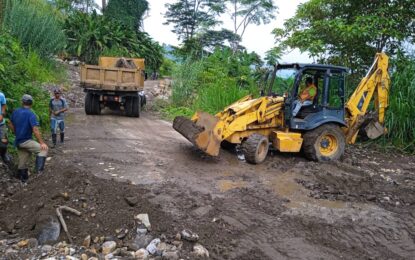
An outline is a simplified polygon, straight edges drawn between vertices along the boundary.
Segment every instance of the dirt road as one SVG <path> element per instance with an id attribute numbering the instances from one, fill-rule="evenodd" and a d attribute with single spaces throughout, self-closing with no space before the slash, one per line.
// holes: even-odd
<path id="1" fill-rule="evenodd" d="M 235 153 L 223 151 L 218 159 L 207 157 L 198 151 L 186 140 L 173 130 L 170 123 L 156 118 L 146 111 L 139 119 L 120 116 L 108 111 L 100 116 L 86 116 L 81 108 L 70 113 L 68 133 L 69 140 L 62 151 L 62 158 L 101 178 L 130 181 L 134 184 L 143 185 L 155 195 L 149 201 L 156 204 L 182 226 L 190 226 L 201 236 L 201 240 L 211 252 L 214 259 L 360 259 L 364 258 L 383 259 L 409 259 L 415 255 L 415 158 L 389 154 L 382 154 L 354 147 L 348 150 L 345 161 L 331 164 L 318 164 L 306 161 L 299 155 L 274 154 L 262 165 L 253 166 L 239 160 Z M 154 82 L 147 82 L 147 88 L 154 88 Z"/>
<path id="2" fill-rule="evenodd" d="M 102 190 L 93 194 L 102 202 L 95 202 L 98 206 L 108 200 L 117 204 L 123 194 L 139 193 L 142 205 L 149 213 L 157 232 L 172 236 L 184 228 L 190 228 L 200 236 L 200 242 L 210 251 L 211 259 L 413 259 L 415 252 L 415 158 L 396 154 L 384 154 L 356 146 L 348 149 L 345 157 L 341 162 L 322 164 L 307 161 L 300 155 L 272 153 L 264 164 L 254 166 L 240 160 L 234 152 L 222 151 L 219 158 L 208 157 L 197 150 L 186 140 L 173 130 L 170 123 L 159 119 L 150 112 L 143 112 L 140 118 L 128 118 L 107 110 L 100 116 L 86 116 L 82 109 L 74 107 L 69 114 L 67 132 L 68 140 L 64 146 L 54 151 L 51 166 L 54 176 L 66 176 L 54 182 L 71 182 L 71 171 L 81 171 L 86 176 L 95 175 L 98 179 L 109 180 L 98 184 Z M 103 223 L 109 219 L 117 225 L 127 222 L 130 214 L 119 205 L 114 205 L 114 210 L 119 212 L 97 211 L 97 218 Z M 81 239 L 87 228 L 80 227 L 72 232 Z M 95 229 L 90 225 L 87 232 L 111 232 L 111 229 Z M 156 82 L 146 82 L 146 89 L 155 88 Z M 62 174 L 58 168 L 65 164 L 65 169 Z"/>

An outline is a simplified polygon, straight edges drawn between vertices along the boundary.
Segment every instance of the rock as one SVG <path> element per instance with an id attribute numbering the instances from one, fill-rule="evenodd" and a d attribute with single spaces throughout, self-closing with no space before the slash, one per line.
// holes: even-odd
<path id="1" fill-rule="evenodd" d="M 139 249 L 141 250 L 137 250 L 135 253 L 135 258 L 139 260 L 144 260 L 148 259 L 149 255 L 149 252 L 145 249 Z"/>
<path id="2" fill-rule="evenodd" d="M 52 246 L 48 245 L 44 245 L 43 247 L 42 245 L 41 251 L 42 253 L 49 254 L 52 250 Z"/>
<path id="3" fill-rule="evenodd" d="M 28 244 L 28 240 L 22 240 L 18 242 L 17 245 L 18 247 L 22 248 L 27 246 Z"/>
<path id="4" fill-rule="evenodd" d="M 109 254 L 114 251 L 117 245 L 118 244 L 114 241 L 109 241 L 105 242 L 102 246 L 102 253 L 105 255 Z"/>
<path id="5" fill-rule="evenodd" d="M 69 255 L 73 256 L 71 255 L 75 254 L 76 250 L 73 248 L 69 248 Z"/>
<path id="6" fill-rule="evenodd" d="M 144 224 L 144 226 L 148 229 L 146 230 L 151 231 L 151 225 L 150 223 L 148 214 L 140 214 L 134 217 L 134 218 L 139 221 L 140 221 L 140 223 Z"/>
<path id="7" fill-rule="evenodd" d="M 81 256 L 81 260 L 88 260 L 88 256 L 86 254 L 82 254 Z"/>
<path id="8" fill-rule="evenodd" d="M 181 235 L 181 239 L 186 240 L 191 242 L 195 242 L 198 241 L 199 237 L 198 235 L 190 230 L 184 229 L 186 230 L 184 230 L 180 233 Z"/>
<path id="9" fill-rule="evenodd" d="M 91 237 L 89 234 L 83 241 L 82 246 L 87 247 L 85 248 L 89 248 L 91 244 Z"/>
<path id="10" fill-rule="evenodd" d="M 195 257 L 202 258 L 209 258 L 209 253 L 207 249 L 200 244 L 195 244 L 193 248 L 193 252 L 192 253 Z"/>
<path id="11" fill-rule="evenodd" d="M 80 260 L 78 258 L 71 256 L 68 255 L 64 258 L 67 260 Z"/>
<path id="12" fill-rule="evenodd" d="M 157 247 L 161 242 L 161 240 L 157 238 L 157 239 L 152 240 L 148 246 L 146 248 L 149 253 L 153 255 L 157 252 Z"/>
<path id="13" fill-rule="evenodd" d="M 34 238 L 30 238 L 28 241 L 28 247 L 31 248 L 36 248 L 38 246 L 38 242 L 37 239 Z"/>
<path id="14" fill-rule="evenodd" d="M 87 260 L 100 260 L 96 257 L 91 257 Z"/>
<path id="15" fill-rule="evenodd" d="M 140 235 L 138 233 L 134 240 L 130 243 L 130 248 L 135 251 L 136 251 L 142 248 L 146 248 L 150 243 L 153 240 L 153 236 L 148 234 L 149 235 Z"/>
<path id="16" fill-rule="evenodd" d="M 179 259 L 179 255 L 177 251 L 166 251 L 168 252 L 163 252 L 162 257 L 162 259 L 171 260 L 177 260 Z"/>
<path id="17" fill-rule="evenodd" d="M 128 197 L 124 197 L 125 200 L 129 206 L 133 207 L 137 205 L 138 203 L 138 198 L 134 196 L 130 196 Z"/>
<path id="18" fill-rule="evenodd" d="M 35 229 L 37 234 L 37 238 L 39 243 L 42 244 L 49 241 L 50 242 L 57 241 L 59 237 L 61 229 L 61 226 L 56 216 L 51 215 L 40 218 L 37 222 Z"/>

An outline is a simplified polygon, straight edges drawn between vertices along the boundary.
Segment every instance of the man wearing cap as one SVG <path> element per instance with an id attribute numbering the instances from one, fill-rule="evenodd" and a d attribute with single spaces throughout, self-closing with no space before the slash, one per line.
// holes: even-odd
<path id="1" fill-rule="evenodd" d="M 11 162 L 10 158 L 7 152 L 8 143 L 7 132 L 7 127 L 5 122 L 6 120 L 5 119 L 7 107 L 6 97 L 5 97 L 4 93 L 0 92 L 0 156 L 4 163 L 9 166 Z"/>
<path id="2" fill-rule="evenodd" d="M 52 138 L 53 146 L 54 147 L 56 146 L 57 138 L 57 129 L 59 126 L 60 134 L 60 142 L 64 144 L 64 114 L 68 109 L 67 103 L 65 99 L 61 97 L 61 92 L 59 88 L 54 89 L 54 97 L 50 100 L 49 109 L 50 114 Z"/>
<path id="3" fill-rule="evenodd" d="M 15 133 L 15 144 L 18 150 L 18 156 L 19 160 L 18 167 L 18 176 L 22 182 L 26 182 L 28 179 L 28 164 L 32 153 L 36 153 L 36 166 L 35 170 L 39 174 L 43 172 L 47 154 L 48 147 L 43 140 L 39 128 L 39 123 L 37 120 L 36 116 L 31 109 L 33 102 L 33 98 L 29 95 L 25 94 L 22 98 L 22 107 L 14 111 L 11 117 L 10 126 L 11 130 Z M 34 134 L 38 142 L 34 141 L 32 136 Z"/>

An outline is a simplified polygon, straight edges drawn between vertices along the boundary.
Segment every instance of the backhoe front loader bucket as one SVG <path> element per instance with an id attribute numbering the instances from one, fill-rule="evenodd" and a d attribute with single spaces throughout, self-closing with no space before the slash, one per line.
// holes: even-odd
<path id="1" fill-rule="evenodd" d="M 221 141 L 214 133 L 214 129 L 218 123 L 219 119 L 207 113 L 199 112 L 193 116 L 192 120 L 185 117 L 181 116 L 176 117 L 173 122 L 173 128 L 201 150 L 207 154 L 213 156 L 219 156 L 220 146 Z"/>

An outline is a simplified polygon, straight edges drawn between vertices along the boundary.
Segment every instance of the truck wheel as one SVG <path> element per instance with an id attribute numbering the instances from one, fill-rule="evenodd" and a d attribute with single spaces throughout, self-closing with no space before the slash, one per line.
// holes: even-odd
<path id="1" fill-rule="evenodd" d="M 140 117 L 141 107 L 141 100 L 140 96 L 136 97 L 133 97 L 132 100 L 132 107 L 133 111 L 132 116 L 135 117 Z"/>
<path id="2" fill-rule="evenodd" d="M 248 139 L 243 142 L 241 146 L 241 149 L 245 157 L 245 160 L 249 163 L 254 164 L 258 164 L 262 163 L 265 159 L 268 153 L 269 147 L 269 142 L 268 138 L 262 135 L 258 134 L 252 134 L 252 135 L 248 137 Z"/>
<path id="3" fill-rule="evenodd" d="M 92 107 L 93 100 L 91 99 L 93 99 L 93 95 L 92 94 L 88 92 L 85 97 L 85 112 L 87 115 L 91 115 L 93 114 Z"/>
<path id="4" fill-rule="evenodd" d="M 306 157 L 311 160 L 316 161 L 333 161 L 337 160 L 344 154 L 345 146 L 345 138 L 344 134 L 338 125 L 332 124 L 326 124 L 319 127 L 304 134 L 303 139 L 303 150 Z"/>
<path id="5" fill-rule="evenodd" d="M 133 113 L 133 102 L 132 97 L 126 97 L 126 100 L 124 106 L 125 111 L 125 115 L 129 117 L 134 116 L 132 115 Z"/>
<path id="6" fill-rule="evenodd" d="M 92 102 L 92 110 L 94 115 L 99 115 L 101 114 L 100 99 L 100 95 L 93 95 Z"/>

